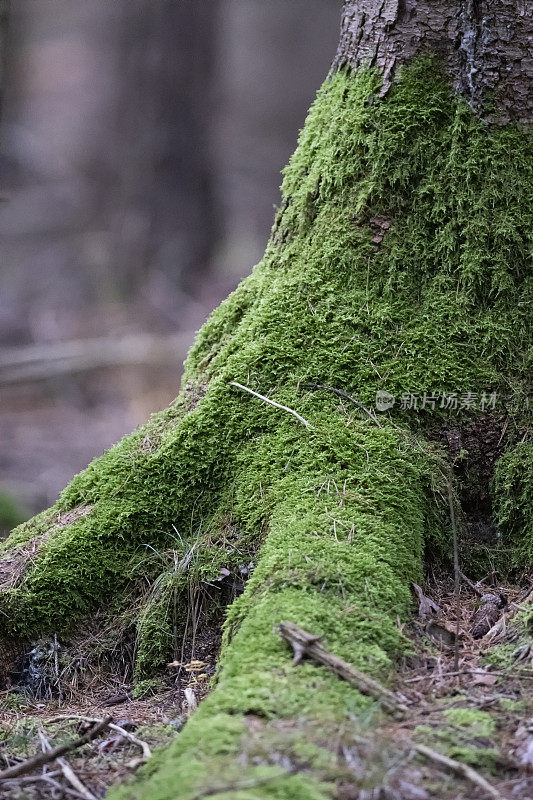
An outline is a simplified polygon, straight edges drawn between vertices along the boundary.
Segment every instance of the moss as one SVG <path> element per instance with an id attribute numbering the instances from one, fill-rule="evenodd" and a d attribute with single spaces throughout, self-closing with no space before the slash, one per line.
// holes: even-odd
<path id="1" fill-rule="evenodd" d="M 533 563 L 533 442 L 523 440 L 503 454 L 497 464 L 493 481 L 493 488 L 496 516 L 505 541 L 518 549 L 520 562 L 527 565 Z"/>
<path id="2" fill-rule="evenodd" d="M 35 539 L 44 534 L 47 534 L 53 524 L 57 516 L 57 511 L 56 506 L 43 511 L 29 520 L 18 525 L 11 533 L 8 539 L 0 543 L 0 554 L 4 552 L 9 552 L 23 545 L 27 542 Z"/>
<path id="3" fill-rule="evenodd" d="M 495 722 L 489 713 L 473 709 L 459 708 L 444 710 L 443 715 L 448 723 L 468 731 L 470 736 L 483 738 L 489 738 L 494 734 L 495 728 Z"/>
<path id="4" fill-rule="evenodd" d="M 436 749 L 452 758 L 475 767 L 494 771 L 500 759 L 499 750 L 491 745 L 496 727 L 495 722 L 487 712 L 464 708 L 446 709 L 442 715 L 443 719 L 439 727 L 417 726 L 414 732 L 414 738 L 424 743 L 434 742 Z"/>
<path id="5" fill-rule="evenodd" d="M 173 725 L 161 722 L 148 725 L 141 725 L 136 730 L 136 736 L 150 745 L 150 747 L 160 747 L 169 744 L 176 737 L 178 732 Z"/>
<path id="6" fill-rule="evenodd" d="M 28 518 L 28 514 L 23 510 L 21 506 L 10 493 L 0 490 L 0 532 L 10 530 L 14 527 L 22 523 Z"/>
<path id="7" fill-rule="evenodd" d="M 511 713 L 515 712 L 516 713 L 523 714 L 527 709 L 526 703 L 522 701 L 513 700 L 509 698 L 501 697 L 503 698 L 499 698 L 499 705 L 502 711 Z"/>
<path id="8" fill-rule="evenodd" d="M 229 608 L 219 675 L 215 688 L 176 741 L 145 770 L 139 781 L 115 796 L 159 799 L 188 797 L 213 787 L 222 773 L 229 781 L 273 776 L 261 789 L 261 797 L 325 797 L 331 794 L 325 767 L 331 745 L 317 734 L 378 713 L 373 704 L 320 667 L 307 663 L 295 667 L 273 627 L 286 618 L 319 635 L 333 652 L 386 681 L 404 645 L 398 623 L 410 614 L 410 582 L 420 580 L 425 546 L 449 553 L 445 493 L 449 472 L 442 455 L 424 439 L 425 428 L 453 415 L 459 423 L 477 413 L 471 406 L 414 410 L 397 405 L 377 421 L 332 393 L 309 391 L 308 381 L 341 389 L 370 406 L 381 389 L 400 399 L 402 393 L 507 395 L 511 386 L 515 405 L 524 393 L 529 358 L 527 318 L 530 301 L 531 139 L 517 126 L 487 127 L 453 92 L 433 61 L 413 64 L 382 101 L 377 79 L 371 72 L 333 75 L 320 91 L 283 181 L 283 205 L 262 263 L 208 319 L 188 357 L 180 399 L 73 478 L 57 505 L 63 513 L 84 504 L 92 511 L 66 528 L 54 528 L 19 583 L 0 597 L 4 632 L 27 635 L 64 628 L 112 596 L 129 590 L 147 545 L 161 553 L 170 547 L 180 562 L 195 548 L 195 567 L 176 577 L 165 563 L 149 566 L 149 579 L 162 589 L 149 597 L 140 618 L 139 678 L 161 663 L 177 622 L 184 625 L 186 602 L 173 603 L 185 586 L 215 581 L 221 569 L 253 561 L 256 567 L 243 595 Z M 320 753 L 291 777 L 263 756 L 246 760 L 251 715 L 265 722 L 272 751 L 283 752 L 286 740 L 273 721 L 299 719 L 302 727 L 295 739 L 307 739 Z M 305 428 L 290 414 L 230 385 L 235 380 L 299 412 L 310 424 Z M 13 537 L 7 548 L 31 535 L 32 523 Z M 221 522 L 231 516 L 231 533 Z"/>
<path id="9" fill-rule="evenodd" d="M 15 692 L 11 692 L 4 695 L 0 700 L 0 712 L 20 711 L 26 708 L 28 704 L 28 699 L 23 695 Z"/>
<path id="10" fill-rule="evenodd" d="M 165 686 L 160 678 L 153 678 L 149 679 L 148 678 L 137 681 L 134 688 L 134 699 L 142 698 L 142 699 L 156 695 L 165 689 Z"/>

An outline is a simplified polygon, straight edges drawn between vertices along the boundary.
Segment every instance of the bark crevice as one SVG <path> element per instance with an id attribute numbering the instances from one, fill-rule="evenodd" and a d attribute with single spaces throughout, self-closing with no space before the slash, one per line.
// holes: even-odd
<path id="1" fill-rule="evenodd" d="M 357 69 L 364 66 L 376 68 L 383 77 L 383 95 L 389 89 L 399 68 L 420 53 L 436 53 L 444 63 L 453 81 L 454 89 L 463 96 L 476 112 L 488 115 L 484 108 L 488 101 L 492 109 L 495 105 L 501 123 L 514 120 L 529 124 L 533 119 L 533 93 L 530 88 L 533 69 L 533 0 L 345 0 L 341 28 L 339 47 L 332 66 L 334 71 L 344 68 Z"/>

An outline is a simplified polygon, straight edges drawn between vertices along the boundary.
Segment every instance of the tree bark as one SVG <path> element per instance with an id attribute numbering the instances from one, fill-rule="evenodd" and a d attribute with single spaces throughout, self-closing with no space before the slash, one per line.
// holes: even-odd
<path id="1" fill-rule="evenodd" d="M 6 55 L 6 47 L 9 14 L 10 0 L 0 0 L 0 114 L 2 109 Z"/>
<path id="2" fill-rule="evenodd" d="M 377 68 L 384 77 L 383 93 L 389 88 L 399 68 L 421 52 L 437 53 L 446 65 L 456 90 L 477 110 L 482 109 L 484 100 L 493 92 L 503 121 L 511 119 L 529 123 L 533 120 L 533 94 L 530 86 L 533 73 L 533 3 L 529 0 L 345 0 L 343 11 L 339 46 L 333 65 L 336 70 L 345 67 L 356 69 L 363 65 Z"/>

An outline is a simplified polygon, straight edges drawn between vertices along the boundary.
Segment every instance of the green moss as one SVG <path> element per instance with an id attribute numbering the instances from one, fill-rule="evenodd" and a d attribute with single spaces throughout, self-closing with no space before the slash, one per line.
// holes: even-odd
<path id="1" fill-rule="evenodd" d="M 57 516 L 57 508 L 53 507 L 44 511 L 30 519 L 18 525 L 11 533 L 8 539 L 0 543 L 0 554 L 4 552 L 9 552 L 42 535 L 48 533 Z"/>
<path id="2" fill-rule="evenodd" d="M 150 747 L 160 747 L 168 744 L 178 736 L 178 729 L 173 725 L 161 722 L 148 725 L 141 725 L 136 730 L 136 736 L 150 745 Z"/>
<path id="3" fill-rule="evenodd" d="M 425 546 L 449 552 L 445 493 L 449 470 L 440 453 L 424 439 L 425 428 L 450 419 L 460 422 L 478 412 L 469 407 L 413 411 L 396 406 L 376 422 L 353 405 L 327 392 L 309 391 L 307 381 L 340 388 L 369 406 L 380 389 L 399 397 L 404 393 L 489 393 L 523 395 L 529 359 L 527 318 L 530 302 L 531 140 L 518 126 L 488 127 L 456 96 L 434 63 L 424 60 L 406 70 L 384 99 L 377 101 L 378 79 L 371 73 L 333 75 L 320 90 L 284 179 L 282 208 L 263 261 L 206 322 L 185 364 L 184 388 L 176 403 L 94 462 L 68 486 L 57 505 L 61 512 L 89 504 L 92 512 L 67 527 L 55 527 L 17 586 L 0 596 L 4 632 L 28 635 L 67 627 L 110 596 L 130 589 L 146 546 L 165 552 L 170 536 L 179 562 L 195 547 L 195 567 L 175 576 L 165 563 L 149 565 L 149 580 L 161 588 L 148 598 L 140 617 L 139 678 L 162 662 L 175 630 L 188 616 L 183 588 L 215 581 L 221 569 L 252 561 L 257 565 L 243 595 L 229 608 L 219 675 L 214 690 L 177 739 L 121 797 L 185 798 L 213 787 L 222 773 L 230 781 L 269 775 L 276 779 L 261 787 L 261 797 L 327 797 L 330 792 L 325 766 L 331 746 L 318 733 L 377 712 L 373 704 L 323 669 L 308 663 L 295 667 L 273 627 L 286 618 L 321 636 L 330 650 L 385 681 L 404 645 L 398 623 L 410 613 L 410 582 L 420 580 Z M 275 720 L 302 720 L 296 740 L 306 739 L 322 753 L 289 778 L 263 755 L 246 762 L 250 714 L 266 722 L 269 745 L 282 752 L 286 741 Z M 300 413 L 310 424 L 304 428 L 294 416 L 230 385 L 235 380 Z M 31 522 L 7 547 L 31 536 Z M 511 506 L 502 502 L 502 523 L 511 518 Z M 509 471 L 520 480 L 510 456 Z M 254 797 L 244 789 L 233 796 Z"/>
<path id="4" fill-rule="evenodd" d="M 521 714 L 527 710 L 525 701 L 518 701 L 503 697 L 499 699 L 499 705 L 502 711 L 513 713 L 516 712 Z"/>
<path id="5" fill-rule="evenodd" d="M 443 721 L 438 727 L 416 726 L 414 733 L 414 738 L 423 743 L 433 742 L 437 750 L 461 762 L 493 772 L 500 759 L 498 749 L 492 745 L 496 727 L 495 722 L 487 712 L 463 708 L 445 710 L 442 715 Z"/>
<path id="6" fill-rule="evenodd" d="M 459 708 L 444 710 L 443 715 L 448 723 L 468 731 L 470 736 L 483 738 L 489 738 L 494 734 L 495 728 L 495 722 L 489 713 L 473 709 Z"/>
<path id="7" fill-rule="evenodd" d="M 493 483 L 496 515 L 506 543 L 517 548 L 520 562 L 527 565 L 533 563 L 533 442 L 523 440 L 503 454 L 497 463 Z"/>
<path id="8" fill-rule="evenodd" d="M 23 695 L 15 692 L 10 692 L 10 693 L 3 695 L 0 700 L 0 712 L 20 711 L 28 706 L 27 698 Z"/>
<path id="9" fill-rule="evenodd" d="M 0 490 L 0 532 L 9 530 L 25 521 L 29 516 L 24 511 L 21 506 L 10 493 Z"/>
<path id="10" fill-rule="evenodd" d="M 159 693 L 165 689 L 165 687 L 161 679 L 157 678 L 153 678 L 149 679 L 148 678 L 137 681 L 134 688 L 134 699 L 150 697 Z"/>

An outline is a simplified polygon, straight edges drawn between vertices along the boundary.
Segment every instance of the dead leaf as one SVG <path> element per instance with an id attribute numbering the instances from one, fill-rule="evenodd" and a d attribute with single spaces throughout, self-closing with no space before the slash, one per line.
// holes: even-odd
<path id="1" fill-rule="evenodd" d="M 219 572 L 219 575 L 216 579 L 217 583 L 225 579 L 223 578 L 230 576 L 230 571 L 226 568 L 221 568 Z"/>

